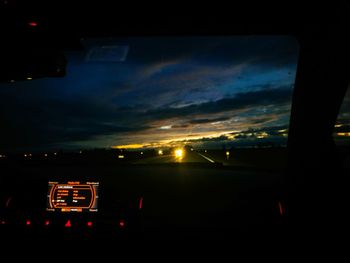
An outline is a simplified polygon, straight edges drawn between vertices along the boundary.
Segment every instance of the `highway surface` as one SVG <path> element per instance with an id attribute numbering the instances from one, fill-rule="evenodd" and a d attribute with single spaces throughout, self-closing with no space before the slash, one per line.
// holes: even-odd
<path id="1" fill-rule="evenodd" d="M 150 157 L 135 161 L 135 163 L 139 164 L 140 163 L 158 163 L 156 164 L 163 163 L 215 163 L 215 160 L 214 160 L 207 155 L 194 151 L 183 151 L 181 156 L 177 156 L 173 153 L 169 154 L 159 155 L 154 157 Z"/>

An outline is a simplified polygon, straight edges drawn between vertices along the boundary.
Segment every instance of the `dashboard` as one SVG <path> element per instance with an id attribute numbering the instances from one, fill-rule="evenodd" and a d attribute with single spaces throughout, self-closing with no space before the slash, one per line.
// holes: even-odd
<path id="1" fill-rule="evenodd" d="M 285 211 L 280 201 L 274 193 L 280 174 L 276 173 L 247 170 L 234 170 L 215 167 L 188 166 L 184 165 L 96 166 L 75 165 L 39 166 L 33 165 L 13 168 L 6 176 L 0 178 L 2 185 L 6 185 L 0 196 L 0 228 L 1 236 L 8 239 L 17 238 L 47 240 L 57 239 L 69 240 L 82 239 L 86 240 L 185 239 L 190 238 L 199 239 L 226 238 L 233 234 L 271 229 L 271 226 L 279 228 L 283 225 Z"/>

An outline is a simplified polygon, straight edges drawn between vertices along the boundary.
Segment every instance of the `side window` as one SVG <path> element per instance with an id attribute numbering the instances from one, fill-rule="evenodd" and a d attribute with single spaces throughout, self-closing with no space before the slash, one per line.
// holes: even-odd
<path id="1" fill-rule="evenodd" d="M 345 168 L 350 169 L 350 88 L 348 88 L 347 92 L 344 98 L 343 103 L 340 110 L 337 121 L 334 128 L 334 132 L 333 136 L 339 152 L 344 161 L 344 164 Z"/>

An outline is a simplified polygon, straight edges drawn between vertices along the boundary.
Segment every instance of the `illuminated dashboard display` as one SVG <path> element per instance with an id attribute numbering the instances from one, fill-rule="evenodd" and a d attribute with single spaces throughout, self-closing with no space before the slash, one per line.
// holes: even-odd
<path id="1" fill-rule="evenodd" d="M 49 181 L 48 186 L 47 204 L 46 211 L 75 212 L 97 212 L 98 196 L 98 190 L 99 182 L 83 182 L 77 181 L 57 182 Z"/>

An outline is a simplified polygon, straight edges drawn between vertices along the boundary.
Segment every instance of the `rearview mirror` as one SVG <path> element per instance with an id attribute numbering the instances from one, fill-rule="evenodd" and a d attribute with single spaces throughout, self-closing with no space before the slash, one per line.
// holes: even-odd
<path id="1" fill-rule="evenodd" d="M 63 53 L 57 50 L 41 48 L 31 48 L 23 49 L 3 48 L 0 52 L 0 81 L 2 82 L 24 80 L 47 77 L 63 77 L 66 73 L 66 67 L 67 61 Z"/>

